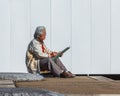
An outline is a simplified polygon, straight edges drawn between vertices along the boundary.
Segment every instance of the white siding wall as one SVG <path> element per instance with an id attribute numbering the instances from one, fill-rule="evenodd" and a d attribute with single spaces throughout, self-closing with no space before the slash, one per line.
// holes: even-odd
<path id="1" fill-rule="evenodd" d="M 42 25 L 46 26 L 47 33 L 47 37 L 45 42 L 48 47 L 53 50 L 59 51 L 63 49 L 68 46 L 72 48 L 67 52 L 65 53 L 61 59 L 67 68 L 74 73 L 79 74 L 120 74 L 120 43 L 119 45 L 120 37 L 120 26 L 119 28 L 120 22 L 120 0 L 0 0 L 0 34 L 1 32 L 0 39 L 1 43 L 0 52 L 0 72 L 27 72 L 25 62 L 25 54 L 28 44 L 33 37 L 36 26 Z"/>
<path id="2" fill-rule="evenodd" d="M 10 67 L 7 67 L 6 63 L 5 65 L 6 65 L 7 68 L 3 70 L 9 71 L 6 69 L 8 68 L 10 72 L 11 71 L 14 72 L 15 70 L 19 72 L 20 71 L 22 72 L 23 69 L 23 72 L 27 72 L 26 70 L 26 66 L 24 62 L 25 62 L 25 53 L 27 45 L 30 39 L 28 32 L 29 33 L 30 33 L 29 18 L 29 0 L 10 0 L 12 1 L 8 1 L 10 2 L 10 7 L 11 5 L 10 10 L 11 8 L 10 13 L 10 18 L 11 16 L 10 25 L 10 29 L 9 31 L 11 32 L 10 39 L 11 37 L 10 43 L 11 49 L 10 47 L 11 53 L 10 51 L 11 55 L 9 58 L 11 58 Z"/>
<path id="3" fill-rule="evenodd" d="M 94 74 L 94 73 L 99 74 L 108 74 L 106 73 L 110 74 L 110 4 L 110 0 L 92 0 L 91 5 L 91 56 L 92 56 L 90 69 L 92 70 L 90 72 Z"/>
<path id="4" fill-rule="evenodd" d="M 10 68 L 10 56 L 11 58 L 10 49 L 10 9 L 9 0 L 0 0 L 0 14 L 1 12 L 0 17 L 0 35 L 1 33 L 0 38 L 0 43 L 1 41 L 0 50 L 0 66 L 1 64 L 0 71 L 2 71 L 3 72 L 9 70 Z M 6 67 L 7 65 L 7 69 Z"/>
<path id="5" fill-rule="evenodd" d="M 72 70 L 74 73 L 87 74 L 89 74 L 90 70 L 90 66 L 91 60 L 90 62 L 91 57 L 90 56 L 91 48 L 90 44 L 91 40 L 90 35 L 91 37 L 90 21 L 90 0 L 72 0 L 72 41 L 71 39 L 72 43 Z"/>
<path id="6" fill-rule="evenodd" d="M 119 7 L 120 3 L 120 0 L 111 0 L 111 73 L 118 74 L 119 73 L 120 75 L 120 42 L 119 44 L 120 40 L 120 5 Z"/>

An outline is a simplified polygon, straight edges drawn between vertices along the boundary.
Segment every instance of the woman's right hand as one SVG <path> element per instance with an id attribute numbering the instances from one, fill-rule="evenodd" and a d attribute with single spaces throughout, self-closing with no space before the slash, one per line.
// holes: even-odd
<path id="1" fill-rule="evenodd" d="M 50 54 L 47 56 L 50 58 L 53 56 Z"/>

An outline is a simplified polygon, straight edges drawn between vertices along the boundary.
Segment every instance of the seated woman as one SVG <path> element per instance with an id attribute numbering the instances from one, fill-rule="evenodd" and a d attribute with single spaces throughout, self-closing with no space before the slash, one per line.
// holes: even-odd
<path id="1" fill-rule="evenodd" d="M 40 75 L 40 71 L 45 70 L 47 70 L 51 72 L 54 76 L 68 78 L 75 77 L 75 75 L 71 73 L 71 72 L 66 69 L 66 68 L 60 60 L 59 57 L 56 61 L 52 60 L 52 57 L 56 56 L 59 53 L 57 52 L 53 52 L 46 47 L 44 43 L 44 41 L 46 37 L 46 30 L 44 26 L 38 26 L 36 29 L 35 33 L 34 34 L 34 39 L 29 43 L 28 48 L 26 54 L 26 64 L 29 72 L 32 73 L 39 73 Z"/>

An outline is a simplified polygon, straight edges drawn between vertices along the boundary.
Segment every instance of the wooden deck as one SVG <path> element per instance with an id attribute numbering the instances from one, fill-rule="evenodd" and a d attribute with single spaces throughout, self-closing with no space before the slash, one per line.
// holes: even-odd
<path id="1" fill-rule="evenodd" d="M 15 82 L 17 88 L 18 87 L 25 87 L 40 88 L 49 90 L 65 94 L 120 94 L 120 80 L 112 80 L 105 78 L 99 77 L 95 77 L 81 76 L 77 76 L 79 77 L 71 78 L 66 78 L 68 79 L 62 78 L 47 78 L 43 81 L 39 81 L 25 82 Z"/>

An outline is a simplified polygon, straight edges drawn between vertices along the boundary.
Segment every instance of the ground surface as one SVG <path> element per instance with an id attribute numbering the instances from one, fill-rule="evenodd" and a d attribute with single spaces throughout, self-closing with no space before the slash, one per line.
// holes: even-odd
<path id="1" fill-rule="evenodd" d="M 85 76 L 80 76 L 78 77 L 65 79 L 63 78 L 47 78 L 43 81 L 39 81 L 25 82 L 15 82 L 16 87 L 26 87 L 39 88 L 46 89 L 48 90 L 57 92 L 65 94 L 120 94 L 120 80 L 113 80 L 101 79 L 97 79 Z"/>

